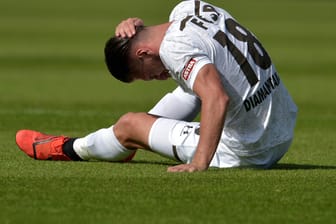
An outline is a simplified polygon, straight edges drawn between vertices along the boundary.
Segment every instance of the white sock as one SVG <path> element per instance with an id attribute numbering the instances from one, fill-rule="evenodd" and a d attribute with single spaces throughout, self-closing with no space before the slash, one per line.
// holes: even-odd
<path id="1" fill-rule="evenodd" d="M 149 145 L 152 151 L 157 153 L 165 157 L 175 160 L 179 161 L 180 160 L 176 154 L 176 151 L 174 151 L 174 148 L 170 137 L 171 133 L 171 131 L 174 127 L 179 121 L 170 119 L 158 118 L 154 123 L 150 131 L 149 136 Z"/>
<path id="2" fill-rule="evenodd" d="M 73 145 L 74 150 L 78 155 L 80 157 L 84 160 L 94 159 L 110 161 L 122 161 L 133 153 L 134 153 L 134 150 L 130 150 L 121 145 L 117 138 L 114 136 L 113 125 L 109 128 L 104 128 L 90 134 L 85 137 L 76 139 Z"/>
<path id="3" fill-rule="evenodd" d="M 154 123 L 150 131 L 149 136 L 149 145 L 151 149 L 155 152 L 171 159 L 185 163 L 190 163 L 192 160 L 198 144 L 199 139 L 199 135 L 196 130 L 199 128 L 199 122 L 188 122 L 177 120 L 162 118 L 158 118 Z"/>

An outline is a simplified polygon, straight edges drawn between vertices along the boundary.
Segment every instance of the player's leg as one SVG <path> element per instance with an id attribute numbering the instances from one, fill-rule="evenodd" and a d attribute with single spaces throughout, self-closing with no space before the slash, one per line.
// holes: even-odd
<path id="1" fill-rule="evenodd" d="M 42 160 L 64 160 L 80 161 L 93 159 L 111 161 L 128 161 L 132 159 L 137 151 L 133 148 L 129 149 L 120 144 L 114 133 L 114 127 L 112 127 L 100 129 L 81 138 L 71 138 L 64 136 L 57 136 L 45 134 L 37 131 L 29 130 L 21 130 L 16 133 L 16 142 L 20 149 L 29 156 L 35 159 Z"/>
<path id="2" fill-rule="evenodd" d="M 17 144 L 21 150 L 31 157 L 40 160 L 88 160 L 93 159 L 109 161 L 126 161 L 131 159 L 134 155 L 137 148 L 148 148 L 148 135 L 152 125 L 157 118 L 155 116 L 144 113 L 128 113 L 121 117 L 114 126 L 107 128 L 100 129 L 81 138 L 71 138 L 63 136 L 56 136 L 44 134 L 33 130 L 21 130 L 17 132 L 16 139 Z"/>
<path id="3" fill-rule="evenodd" d="M 187 121 L 193 121 L 200 111 L 201 103 L 198 97 L 190 94 L 183 91 L 181 87 L 177 87 L 175 90 L 170 93 L 167 93 L 148 113 L 159 117 L 163 117 L 173 119 Z M 178 108 L 178 110 L 175 109 Z"/>
<path id="4" fill-rule="evenodd" d="M 171 159 L 182 162 L 190 162 L 193 156 L 195 150 L 198 143 L 199 135 L 198 131 L 199 123 L 193 122 L 187 122 L 171 119 L 161 118 L 145 113 L 127 113 L 120 118 L 113 127 L 112 129 L 106 130 L 100 130 L 83 138 L 76 140 L 73 146 L 74 150 L 81 158 L 86 159 L 92 158 L 112 161 L 115 157 L 115 152 L 120 152 L 138 149 L 146 149 L 154 152 Z"/>
<path id="5" fill-rule="evenodd" d="M 120 144 L 118 140 L 115 135 L 114 126 L 107 128 L 103 128 L 91 133 L 84 137 L 75 139 L 72 144 L 64 144 L 63 148 L 63 152 L 68 155 L 75 154 L 79 156 L 83 160 L 87 160 L 94 159 L 113 162 L 118 161 L 127 161 L 133 158 L 137 148 L 131 148 L 129 149 Z"/>
<path id="6" fill-rule="evenodd" d="M 64 152 L 71 152 L 71 149 L 81 158 L 85 160 L 94 159 L 110 161 L 118 161 L 126 159 L 133 155 L 136 149 L 147 149 L 148 147 L 147 140 L 149 131 L 152 125 L 157 118 L 154 116 L 143 113 L 127 113 L 120 118 L 112 127 L 105 129 L 101 129 L 82 138 L 79 138 L 75 140 L 72 147 L 64 147 Z"/>
<path id="7" fill-rule="evenodd" d="M 21 130 L 16 133 L 16 142 L 20 149 L 29 156 L 35 159 L 42 160 L 70 160 L 74 161 L 94 159 L 112 161 L 128 161 L 132 159 L 136 151 L 127 149 L 121 145 L 114 135 L 113 127 L 109 127 L 98 130 L 82 138 L 71 138 L 64 136 L 60 136 L 48 135 L 37 131 L 29 130 Z"/>
<path id="8" fill-rule="evenodd" d="M 156 152 L 164 156 L 175 160 L 184 163 L 189 163 L 191 162 L 197 147 L 199 139 L 199 122 L 189 122 L 164 118 L 160 118 L 155 121 L 150 131 L 149 138 L 149 145 L 152 151 Z"/>
<path id="9" fill-rule="evenodd" d="M 192 133 L 197 133 L 197 123 L 191 123 L 168 119 L 159 118 L 145 113 L 128 113 L 120 118 L 115 125 L 109 128 L 104 128 L 90 134 L 82 138 L 70 138 L 62 136 L 53 136 L 30 130 L 22 130 L 17 133 L 16 141 L 20 149 L 32 158 L 43 160 L 49 159 L 54 160 L 85 160 L 94 159 L 110 161 L 119 161 L 126 160 L 133 156 L 136 148 L 149 149 L 166 157 L 184 162 L 188 162 L 193 154 L 193 150 L 196 148 L 198 140 L 198 134 L 188 140 L 185 138 Z M 177 152 L 183 149 L 178 146 L 184 142 L 187 153 Z"/>
<path id="10" fill-rule="evenodd" d="M 152 151 L 168 158 L 183 162 L 191 161 L 194 152 L 198 143 L 199 135 L 198 131 L 199 123 L 193 122 L 187 122 L 171 119 L 161 118 L 145 113 L 127 113 L 121 117 L 113 127 L 113 132 L 120 146 L 126 149 L 146 149 Z M 75 150 L 80 155 L 84 154 L 79 150 Z"/>
<path id="11" fill-rule="evenodd" d="M 172 159 L 176 159 L 176 155 L 174 153 L 172 149 L 169 134 L 171 130 L 176 124 L 179 121 L 168 119 L 163 119 L 168 121 L 170 121 L 158 126 L 157 120 L 161 120 L 164 118 L 159 118 L 155 116 L 145 113 L 128 113 L 120 118 L 116 124 L 114 128 L 115 134 L 119 141 L 124 147 L 129 148 L 135 148 L 146 149 Z M 155 141 L 155 145 L 151 144 Z M 157 142 L 161 144 L 156 144 Z"/>

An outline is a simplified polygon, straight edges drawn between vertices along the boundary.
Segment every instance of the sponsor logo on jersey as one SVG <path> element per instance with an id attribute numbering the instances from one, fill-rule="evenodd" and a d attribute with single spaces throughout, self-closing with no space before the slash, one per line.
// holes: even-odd
<path id="1" fill-rule="evenodd" d="M 182 73 L 182 76 L 184 80 L 188 80 L 193 69 L 196 62 L 196 61 L 193 57 L 192 60 L 191 58 L 185 67 Z"/>

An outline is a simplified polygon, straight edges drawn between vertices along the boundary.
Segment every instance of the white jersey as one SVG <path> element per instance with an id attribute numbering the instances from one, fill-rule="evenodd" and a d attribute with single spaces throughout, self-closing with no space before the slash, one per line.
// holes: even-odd
<path id="1" fill-rule="evenodd" d="M 211 63 L 215 65 L 221 76 L 222 83 L 230 98 L 230 103 L 228 107 L 221 140 L 221 144 L 224 144 L 236 153 L 243 156 L 257 154 L 291 139 L 293 135 L 297 109 L 282 83 L 268 54 L 253 34 L 241 25 L 228 13 L 222 9 L 205 2 L 188 0 L 182 2 L 175 7 L 170 16 L 171 25 L 167 31 L 160 48 L 160 56 L 166 68 L 170 71 L 172 76 L 184 91 L 193 94 L 193 85 L 199 71 L 204 65 Z"/>

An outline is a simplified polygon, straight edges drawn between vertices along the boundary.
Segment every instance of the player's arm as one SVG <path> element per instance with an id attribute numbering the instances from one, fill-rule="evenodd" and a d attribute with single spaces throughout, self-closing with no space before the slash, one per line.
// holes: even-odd
<path id="1" fill-rule="evenodd" d="M 144 24 L 143 20 L 139 18 L 129 18 L 120 22 L 117 26 L 115 32 L 115 36 L 125 38 L 129 38 L 133 37 L 136 33 L 136 27 L 139 26 L 143 26 Z"/>
<path id="2" fill-rule="evenodd" d="M 173 172 L 187 172 L 202 171 L 207 169 L 213 157 L 218 145 L 224 124 L 226 110 L 229 102 L 229 98 L 221 83 L 220 77 L 217 70 L 213 64 L 207 64 L 199 72 L 193 86 L 193 90 L 200 98 L 202 103 L 201 110 L 200 135 L 199 143 L 192 161 L 190 164 L 182 164 L 168 168 L 168 171 Z"/>

